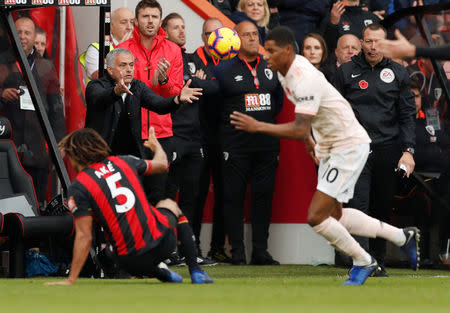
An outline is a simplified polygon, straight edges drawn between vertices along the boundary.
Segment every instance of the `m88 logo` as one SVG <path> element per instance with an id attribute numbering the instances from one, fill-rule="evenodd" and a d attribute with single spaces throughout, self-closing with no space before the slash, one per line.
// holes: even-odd
<path id="1" fill-rule="evenodd" d="M 246 94 L 245 97 L 245 103 L 246 111 L 255 111 L 270 110 L 271 108 L 271 95 L 268 93 L 264 94 Z"/>

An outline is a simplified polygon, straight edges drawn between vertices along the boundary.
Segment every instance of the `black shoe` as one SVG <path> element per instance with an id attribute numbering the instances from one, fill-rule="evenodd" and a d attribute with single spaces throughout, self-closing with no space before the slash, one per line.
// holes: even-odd
<path id="1" fill-rule="evenodd" d="M 232 255 L 231 260 L 231 264 L 234 265 L 245 265 L 247 264 L 246 259 L 244 246 L 242 245 L 237 245 L 237 248 L 232 248 L 231 253 Z"/>
<path id="2" fill-rule="evenodd" d="M 232 258 L 231 263 L 233 265 L 247 265 L 245 258 Z"/>
<path id="3" fill-rule="evenodd" d="M 186 265 L 185 261 L 185 257 L 181 258 L 177 252 L 173 252 L 169 258 L 163 261 L 167 266 L 184 266 Z"/>
<path id="4" fill-rule="evenodd" d="M 384 265 L 382 265 L 380 264 L 377 269 L 378 270 L 374 271 L 372 277 L 376 277 L 380 278 L 385 277 L 389 277 L 385 269 Z"/>
<path id="5" fill-rule="evenodd" d="M 208 258 L 209 258 L 219 263 L 232 263 L 232 259 L 227 255 L 226 255 L 224 251 L 210 251 L 208 254 Z"/>
<path id="6" fill-rule="evenodd" d="M 252 254 L 251 262 L 249 263 L 252 265 L 280 265 L 280 263 L 278 261 L 274 260 L 272 256 L 266 251 L 263 251 L 265 252 L 254 254 Z"/>
<path id="7" fill-rule="evenodd" d="M 199 257 L 198 255 L 197 260 L 197 264 L 203 266 L 213 266 L 217 265 L 217 262 L 214 261 L 208 258 Z"/>

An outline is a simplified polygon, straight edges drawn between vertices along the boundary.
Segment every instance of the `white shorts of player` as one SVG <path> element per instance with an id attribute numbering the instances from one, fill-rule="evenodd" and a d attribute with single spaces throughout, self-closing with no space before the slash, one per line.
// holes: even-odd
<path id="1" fill-rule="evenodd" d="M 366 163 L 369 153 L 370 148 L 369 144 L 364 143 L 339 152 L 330 154 L 328 157 L 321 159 L 318 173 L 318 182 L 317 189 L 326 194 L 336 199 L 342 203 L 348 202 L 353 196 L 356 183 Z"/>

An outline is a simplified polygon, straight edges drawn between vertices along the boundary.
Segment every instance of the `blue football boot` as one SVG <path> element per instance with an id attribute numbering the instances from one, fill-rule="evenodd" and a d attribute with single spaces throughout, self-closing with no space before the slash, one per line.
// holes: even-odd
<path id="1" fill-rule="evenodd" d="M 378 265 L 377 261 L 372 257 L 372 261 L 369 265 L 363 266 L 353 266 L 349 272 L 349 278 L 342 284 L 345 285 L 360 285 L 364 284 L 364 283 L 368 277 L 372 275 L 377 271 L 379 266 Z"/>
<path id="2" fill-rule="evenodd" d="M 201 270 L 195 270 L 191 272 L 191 280 L 192 284 L 204 284 L 213 283 L 214 281 L 207 273 Z"/>
<path id="3" fill-rule="evenodd" d="M 417 270 L 419 266 L 420 258 L 419 241 L 420 243 L 420 230 L 415 227 L 409 227 L 402 229 L 406 237 L 406 240 L 404 245 L 399 248 L 407 255 L 410 262 L 410 265 L 413 270 Z"/>
<path id="4" fill-rule="evenodd" d="M 165 269 L 169 274 L 169 276 L 167 280 L 165 280 L 165 282 L 176 283 L 181 283 L 182 281 L 182 276 L 181 276 L 177 273 L 169 269 Z"/>

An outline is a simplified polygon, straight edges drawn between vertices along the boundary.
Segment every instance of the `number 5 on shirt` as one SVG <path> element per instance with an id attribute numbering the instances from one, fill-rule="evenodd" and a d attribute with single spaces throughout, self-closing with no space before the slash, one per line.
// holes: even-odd
<path id="1" fill-rule="evenodd" d="M 125 203 L 120 205 L 121 204 L 116 204 L 115 206 L 117 213 L 124 213 L 130 210 L 134 207 L 135 201 L 135 196 L 129 188 L 125 187 L 117 187 L 117 183 L 122 179 L 121 174 L 118 172 L 106 178 L 106 181 L 110 190 L 112 198 L 116 198 L 120 196 L 125 197 Z"/>

